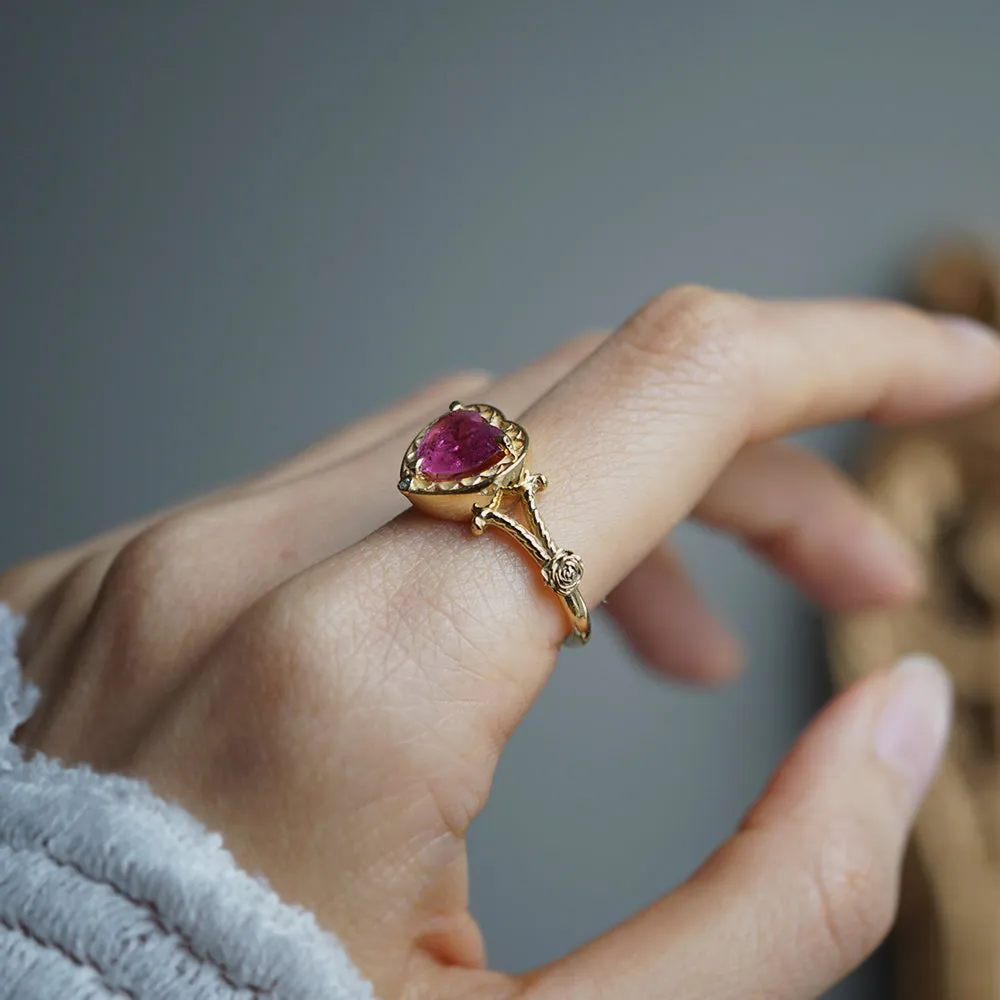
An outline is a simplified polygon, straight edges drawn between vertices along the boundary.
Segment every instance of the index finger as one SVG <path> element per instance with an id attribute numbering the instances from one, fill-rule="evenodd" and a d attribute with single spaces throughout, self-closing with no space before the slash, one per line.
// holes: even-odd
<path id="1" fill-rule="evenodd" d="M 622 325 L 603 345 L 530 408 L 521 420 L 531 439 L 530 471 L 545 474 L 550 485 L 538 504 L 556 542 L 583 558 L 583 594 L 592 605 L 602 599 L 694 506 L 742 445 L 826 421 L 863 416 L 889 420 L 927 419 L 983 403 L 1000 389 L 1000 352 L 993 337 L 963 322 L 944 322 L 903 305 L 865 301 L 765 302 L 699 288 L 680 288 L 655 299 Z M 401 598 L 422 637 L 446 644 L 446 659 L 468 658 L 474 648 L 528 673 L 528 695 L 545 676 L 537 673 L 537 650 L 554 648 L 567 629 L 558 604 L 516 547 L 494 533 L 469 539 L 467 525 L 443 523 L 415 514 L 398 520 L 363 543 L 354 555 L 401 583 Z M 359 570 L 350 559 L 341 568 L 348 583 Z"/>
<path id="2" fill-rule="evenodd" d="M 937 418 L 986 401 L 1000 389 L 1000 348 L 993 332 L 962 320 L 941 321 L 901 304 L 869 301 L 761 301 L 700 288 L 680 288 L 655 299 L 627 321 L 596 353 L 527 412 L 522 421 L 532 438 L 532 469 L 546 474 L 552 485 L 545 496 L 543 513 L 559 543 L 580 553 L 586 566 L 585 593 L 590 600 L 600 600 L 693 506 L 743 445 L 822 423 L 856 417 L 895 421 Z"/>

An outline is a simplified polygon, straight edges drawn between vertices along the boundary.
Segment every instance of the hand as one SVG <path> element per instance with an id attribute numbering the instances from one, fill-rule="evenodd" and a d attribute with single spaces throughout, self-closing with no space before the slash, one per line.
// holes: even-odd
<path id="1" fill-rule="evenodd" d="M 777 303 L 684 287 L 655 299 L 608 338 L 586 338 L 507 378 L 457 375 L 324 441 L 256 480 L 11 571 L 0 579 L 0 596 L 30 615 L 23 642 L 27 674 L 44 690 L 42 706 L 20 735 L 26 744 L 69 761 L 140 775 L 219 831 L 243 866 L 265 874 L 285 899 L 310 907 L 341 939 L 383 998 L 586 1000 L 602 998 L 809 998 L 846 973 L 874 947 L 893 919 L 899 862 L 908 825 L 931 776 L 947 730 L 948 688 L 941 674 L 926 663 L 871 677 L 835 700 L 803 736 L 737 834 L 686 884 L 619 928 L 552 966 L 518 977 L 484 971 L 481 937 L 467 910 L 465 832 L 486 801 L 499 754 L 555 664 L 566 620 L 532 564 L 504 537 L 406 512 L 395 488 L 399 460 L 414 432 L 455 398 L 493 403 L 524 424 L 532 437 L 532 467 L 552 484 L 539 503 L 555 538 L 585 560 L 584 594 L 593 608 L 603 599 L 644 658 L 657 669 L 698 681 L 721 681 L 737 667 L 734 642 L 700 605 L 663 539 L 689 513 L 739 535 L 826 604 L 841 609 L 908 599 L 921 585 L 914 561 L 841 476 L 822 461 L 771 439 L 811 424 L 861 415 L 888 421 L 934 418 L 986 400 L 1000 388 L 1000 354 L 990 339 L 897 305 L 854 302 Z"/>

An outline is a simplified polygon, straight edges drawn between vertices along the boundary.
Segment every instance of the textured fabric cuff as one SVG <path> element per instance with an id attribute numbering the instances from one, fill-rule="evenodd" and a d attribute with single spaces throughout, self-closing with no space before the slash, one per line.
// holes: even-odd
<path id="1" fill-rule="evenodd" d="M 26 758 L 12 741 L 13 732 L 32 712 L 38 693 L 23 680 L 15 649 L 20 621 L 0 603 L 0 1000 L 264 1000 L 372 1000 L 372 989 L 356 971 L 337 939 L 320 929 L 311 913 L 282 903 L 264 882 L 239 869 L 218 835 L 208 832 L 186 812 L 155 797 L 144 783 L 79 767 L 68 768 L 40 755 Z"/>

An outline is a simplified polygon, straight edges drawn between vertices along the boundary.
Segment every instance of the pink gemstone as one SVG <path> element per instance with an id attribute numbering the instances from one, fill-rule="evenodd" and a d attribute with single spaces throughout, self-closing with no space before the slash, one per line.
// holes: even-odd
<path id="1" fill-rule="evenodd" d="M 432 480 L 454 480 L 477 474 L 497 462 L 504 452 L 501 443 L 503 432 L 492 425 L 477 411 L 454 410 L 439 418 L 428 430 L 418 445 L 417 456 L 421 473 Z"/>

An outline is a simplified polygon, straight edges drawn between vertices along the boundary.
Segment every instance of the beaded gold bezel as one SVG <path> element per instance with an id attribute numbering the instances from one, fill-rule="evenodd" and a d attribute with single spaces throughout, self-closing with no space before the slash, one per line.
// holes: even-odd
<path id="1" fill-rule="evenodd" d="M 426 434 L 440 418 L 430 421 L 413 439 L 402 461 L 398 489 L 408 495 L 429 497 L 433 496 L 480 493 L 494 485 L 509 485 L 515 482 L 523 467 L 529 444 L 526 432 L 519 424 L 508 420 L 500 410 L 487 404 L 463 404 L 457 401 L 450 404 L 449 411 L 461 410 L 479 412 L 488 423 L 502 431 L 501 446 L 504 453 L 493 465 L 474 475 L 452 480 L 432 479 L 422 474 L 417 456 L 420 443 Z"/>

